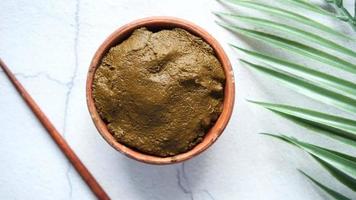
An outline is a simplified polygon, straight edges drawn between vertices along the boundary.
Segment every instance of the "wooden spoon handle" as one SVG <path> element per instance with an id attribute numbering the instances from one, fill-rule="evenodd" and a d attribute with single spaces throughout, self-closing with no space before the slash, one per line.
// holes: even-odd
<path id="1" fill-rule="evenodd" d="M 76 170 L 99 200 L 109 200 L 109 197 L 93 176 L 70 147 L 68 144 L 50 121 L 42 111 L 30 95 L 16 78 L 6 65 L 0 57 L 0 65 L 17 90 L 38 119 L 61 150 L 72 164 Z"/>

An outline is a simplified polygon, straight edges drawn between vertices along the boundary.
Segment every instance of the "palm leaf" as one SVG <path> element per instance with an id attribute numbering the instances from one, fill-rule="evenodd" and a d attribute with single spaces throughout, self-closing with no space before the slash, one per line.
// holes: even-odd
<path id="1" fill-rule="evenodd" d="M 356 157 L 352 157 L 352 156 L 321 147 L 300 141 L 294 138 L 289 137 L 284 135 L 277 135 L 266 133 L 262 133 L 265 135 L 271 136 L 291 144 L 301 149 L 309 154 L 314 158 L 326 169 L 337 179 L 345 185 L 354 191 L 356 191 Z"/>
<path id="2" fill-rule="evenodd" d="M 232 14 L 224 13 L 217 13 L 215 14 L 221 17 L 226 17 L 235 19 L 239 21 L 246 22 L 253 25 L 265 27 L 269 28 L 273 30 L 278 30 L 288 35 L 290 35 L 302 38 L 308 41 L 313 42 L 324 47 L 328 48 L 337 52 L 340 52 L 350 56 L 356 57 L 356 52 L 355 52 L 350 49 L 344 47 L 330 40 L 326 39 L 314 34 L 283 24 L 278 23 L 271 21 L 259 18 L 244 16 Z"/>
<path id="3" fill-rule="evenodd" d="M 283 0 L 279 2 L 288 2 L 297 6 L 316 13 L 332 17 L 336 17 L 335 16 L 334 14 L 323 9 L 318 6 L 317 6 L 306 1 L 300 0 Z"/>
<path id="4" fill-rule="evenodd" d="M 285 18 L 299 22 L 307 26 L 319 29 L 321 31 L 350 40 L 354 40 L 354 39 L 342 33 L 322 24 L 312 19 L 299 14 L 284 9 L 271 6 L 254 1 L 240 0 L 226 0 L 224 1 L 229 2 L 235 5 L 253 9 L 268 13 L 268 14 L 272 14 L 279 17 Z"/>
<path id="5" fill-rule="evenodd" d="M 268 64 L 272 64 L 274 68 L 282 70 L 296 75 L 305 79 L 308 79 L 324 85 L 327 89 L 331 90 L 335 90 L 342 95 L 350 97 L 356 99 L 356 84 L 353 83 L 346 80 L 317 71 L 304 66 L 293 63 L 288 62 L 284 60 L 273 57 L 254 51 L 247 50 L 234 45 L 230 45 L 239 50 L 256 59 Z"/>
<path id="6" fill-rule="evenodd" d="M 356 179 L 352 177 L 349 176 L 332 165 L 315 156 L 311 156 L 325 169 L 335 178 L 340 181 L 340 182 L 354 191 L 356 191 Z M 354 159 L 356 158 L 343 154 L 341 154 L 345 157 L 349 157 L 349 159 Z M 335 154 L 337 155 L 340 152 L 337 152 L 330 150 L 331 151 Z"/>
<path id="7" fill-rule="evenodd" d="M 355 141 L 343 136 L 338 136 L 341 134 L 335 134 L 335 131 L 333 132 L 315 123 L 307 121 L 308 120 L 301 119 L 288 115 L 282 113 L 274 112 L 278 115 L 297 124 L 317 133 L 328 137 L 342 143 L 349 145 L 353 147 L 356 147 L 356 143 Z"/>
<path id="8" fill-rule="evenodd" d="M 356 30 L 356 17 L 353 17 L 351 15 L 348 11 L 343 5 L 343 1 L 339 0 L 327 0 L 325 1 L 332 5 L 333 5 L 339 15 L 336 17 L 343 21 L 345 21 L 349 23 L 353 29 L 354 30 Z M 355 12 L 354 15 L 356 16 L 356 0 L 355 2 L 354 8 Z"/>
<path id="9" fill-rule="evenodd" d="M 254 103 L 272 111 L 285 116 L 292 117 L 293 119 L 302 123 L 306 123 L 311 126 L 314 126 L 320 129 L 327 131 L 332 135 L 336 136 L 338 137 L 332 137 L 342 142 L 348 141 L 347 143 L 356 148 L 356 121 L 349 119 L 316 111 L 302 108 L 285 105 L 254 101 L 248 101 Z"/>
<path id="10" fill-rule="evenodd" d="M 318 86 L 314 84 L 297 77 L 291 76 L 284 73 L 276 70 L 270 69 L 266 67 L 250 63 L 244 60 L 240 61 L 245 64 L 245 65 L 258 71 L 280 81 L 296 91 L 309 97 L 327 104 L 334 106 L 338 108 L 352 113 L 356 112 L 356 100 L 342 95 L 333 91 L 326 89 L 322 86 Z"/>
<path id="11" fill-rule="evenodd" d="M 350 72 L 356 75 L 356 65 L 341 59 L 337 57 L 319 50 L 303 44 L 274 35 L 269 34 L 262 32 L 251 30 L 230 25 L 223 24 L 216 22 L 221 26 L 233 31 L 247 36 L 261 41 L 266 42 L 277 47 L 282 48 L 287 50 L 315 60 L 336 68 L 345 70 Z"/>
<path id="12" fill-rule="evenodd" d="M 345 79 L 340 78 L 282 59 L 266 55 L 262 53 L 251 51 L 234 46 L 248 55 L 261 62 L 273 66 L 267 67 L 258 65 L 242 60 L 245 65 L 283 83 L 296 91 L 326 104 L 331 105 L 352 113 L 356 113 L 356 84 Z M 321 36 L 309 33 L 301 29 L 260 18 L 230 14 L 221 13 L 217 14 L 224 17 L 233 18 L 253 25 L 259 28 L 262 27 L 279 31 L 279 33 L 291 35 L 298 39 L 295 41 L 264 32 L 239 27 L 232 24 L 218 24 L 228 29 L 256 40 L 262 41 L 274 46 L 302 56 L 306 59 L 311 59 L 323 63 L 332 67 L 350 72 L 356 75 L 356 65 L 336 56 L 329 52 L 325 52 L 319 49 L 296 42 L 303 39 L 327 48 L 336 52 L 355 57 L 355 52 Z M 346 143 L 354 147 L 356 142 L 356 121 L 349 119 L 312 110 L 284 105 L 266 103 L 262 102 L 254 102 L 288 119 L 324 134 L 335 139 Z M 356 158 L 352 156 L 307 143 L 282 135 L 267 134 L 292 144 L 307 152 L 339 181 L 356 192 Z M 235 5 L 253 9 L 277 16 L 296 21 L 304 25 L 312 27 L 324 32 L 350 39 L 351 37 L 330 28 L 310 18 L 288 10 L 248 0 L 224 0 Z M 337 17 L 348 22 L 355 27 L 356 18 L 346 18 L 345 15 L 341 16 L 345 11 L 341 12 L 339 16 L 324 9 L 305 0 L 283 0 L 282 3 L 291 3 L 301 8 L 320 14 L 332 17 Z M 305 174 L 307 177 L 327 193 L 336 199 L 348 199 L 348 198 L 325 186 Z M 338 8 L 343 9 L 342 0 L 326 0 L 330 3 L 337 4 Z"/>
<path id="13" fill-rule="evenodd" d="M 301 170 L 299 170 L 300 172 L 301 173 L 312 182 L 316 185 L 322 190 L 326 193 L 328 194 L 336 200 L 352 200 L 347 197 L 339 193 L 324 185 L 317 181 L 307 174 Z"/>

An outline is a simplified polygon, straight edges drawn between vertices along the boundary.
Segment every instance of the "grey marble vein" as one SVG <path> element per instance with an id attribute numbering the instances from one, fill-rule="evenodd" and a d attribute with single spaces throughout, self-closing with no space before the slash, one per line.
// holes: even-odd
<path id="1" fill-rule="evenodd" d="M 215 198 L 213 196 L 208 190 L 205 189 L 203 190 L 202 191 L 207 194 L 210 198 L 211 200 L 215 200 Z"/>
<path id="2" fill-rule="evenodd" d="M 58 84 L 59 85 L 61 85 L 67 87 L 67 83 L 55 78 L 51 77 L 48 73 L 44 72 L 40 72 L 35 74 L 28 74 L 17 72 L 13 74 L 18 77 L 20 77 L 25 79 L 36 78 L 43 77 L 49 80 L 50 81 L 51 81 Z"/>
<path id="3" fill-rule="evenodd" d="M 189 195 L 191 200 L 195 200 L 194 199 L 193 193 L 188 180 L 185 170 L 185 163 L 182 163 L 180 166 L 180 168 L 177 168 L 177 176 L 178 186 L 182 191 L 184 193 L 188 195 Z"/>
<path id="4" fill-rule="evenodd" d="M 68 89 L 66 93 L 65 104 L 64 118 L 63 125 L 63 135 L 64 139 L 66 137 L 67 127 L 67 122 L 69 106 L 69 102 L 77 75 L 78 71 L 79 64 L 78 49 L 79 38 L 80 26 L 79 22 L 80 14 L 80 0 L 76 0 L 74 18 L 75 25 L 74 44 L 73 48 L 74 54 L 74 64 L 75 64 L 73 72 L 69 82 L 67 84 Z M 66 171 L 66 176 L 68 181 L 69 187 L 69 196 L 71 200 L 73 195 L 73 190 L 72 181 L 70 177 L 70 174 L 72 166 L 70 162 L 68 162 L 68 167 Z"/>

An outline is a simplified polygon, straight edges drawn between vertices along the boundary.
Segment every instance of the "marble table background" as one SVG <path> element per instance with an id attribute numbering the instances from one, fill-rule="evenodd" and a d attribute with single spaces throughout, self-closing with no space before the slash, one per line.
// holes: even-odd
<path id="1" fill-rule="evenodd" d="M 344 114 L 293 92 L 241 66 L 238 62 L 239 55 L 228 46 L 228 42 L 260 49 L 268 48 L 246 38 L 231 34 L 214 23 L 215 17 L 210 11 L 225 10 L 224 6 L 213 0 L 168 0 L 164 1 L 142 0 L 104 0 L 100 1 L 68 0 L 55 1 L 41 0 L 0 0 L 0 55 L 32 95 L 78 155 L 113 199 L 129 199 L 140 200 L 147 199 L 176 200 L 192 199 L 196 200 L 261 199 L 306 199 L 315 200 L 324 199 L 325 195 L 296 171 L 297 167 L 302 169 L 328 185 L 349 196 L 356 198 L 355 194 L 336 181 L 306 154 L 285 144 L 258 134 L 264 131 L 289 134 L 304 140 L 345 151 L 352 152 L 343 146 L 332 141 L 314 134 L 256 106 L 248 104 L 244 99 L 254 99 L 302 105 L 327 111 Z M 232 62 L 236 79 L 236 104 L 232 118 L 224 133 L 214 145 L 201 155 L 184 163 L 167 166 L 154 166 L 140 163 L 125 157 L 110 147 L 97 132 L 88 114 L 85 98 L 85 85 L 86 75 L 90 61 L 97 48 L 106 37 L 117 28 L 135 19 L 155 15 L 166 15 L 180 17 L 191 21 L 204 28 L 220 41 Z M 57 147 L 14 89 L 2 71 L 0 71 L 0 199 L 95 199 L 91 192 Z M 355 36 L 347 25 L 334 20 L 315 16 L 319 21 L 337 29 Z M 255 11 L 240 9 L 248 15 L 259 14 Z M 308 62 L 294 55 L 291 59 L 306 63 Z M 348 7 L 352 8 L 353 0 L 346 0 Z M 312 63 L 318 68 L 325 70 L 319 63 Z M 336 75 L 353 78 L 342 72 Z M 288 55 L 281 51 L 276 51 L 275 54 Z M 355 45 L 344 43 L 354 49 Z"/>

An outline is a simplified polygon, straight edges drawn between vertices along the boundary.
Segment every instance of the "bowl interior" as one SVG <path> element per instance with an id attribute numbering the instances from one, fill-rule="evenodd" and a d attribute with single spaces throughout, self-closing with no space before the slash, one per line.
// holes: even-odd
<path id="1" fill-rule="evenodd" d="M 86 88 L 87 94 L 87 102 L 90 113 L 96 127 L 105 140 L 115 149 L 136 160 L 152 164 L 169 164 L 184 161 L 200 153 L 210 146 L 221 134 L 226 126 L 231 116 L 234 102 L 234 82 L 232 68 L 227 56 L 217 41 L 209 34 L 201 28 L 187 21 L 180 19 L 169 17 L 151 17 L 134 21 L 118 29 L 108 37 L 98 49 L 93 58 L 89 69 Z M 106 125 L 99 115 L 95 107 L 92 95 L 92 85 L 95 71 L 100 64 L 103 57 L 104 57 L 111 47 L 115 46 L 129 37 L 135 29 L 141 28 L 142 26 L 154 32 L 164 29 L 180 28 L 184 29 L 192 34 L 201 38 L 213 48 L 217 57 L 221 63 L 225 73 L 226 79 L 224 92 L 223 111 L 214 125 L 206 134 L 202 142 L 198 144 L 192 149 L 184 153 L 169 157 L 160 157 L 144 154 L 128 147 L 116 141 L 114 137 L 109 132 Z"/>

